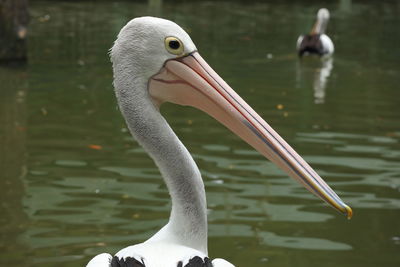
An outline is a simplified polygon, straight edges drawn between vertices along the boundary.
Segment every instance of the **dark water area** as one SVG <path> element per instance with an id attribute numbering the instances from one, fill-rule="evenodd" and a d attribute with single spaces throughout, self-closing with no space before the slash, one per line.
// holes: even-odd
<path id="1" fill-rule="evenodd" d="M 117 107 L 112 85 L 112 72 L 108 52 L 121 27 L 134 17 L 148 15 L 170 19 L 182 26 L 191 36 L 203 58 L 290 144 L 304 157 L 354 211 L 354 219 L 348 220 L 311 194 L 221 125 L 207 115 L 195 109 L 168 104 L 162 107 L 162 113 L 193 156 L 202 173 L 206 188 L 209 213 L 209 257 L 222 257 L 241 267 L 257 266 L 396 267 L 400 265 L 400 48 L 400 1 L 275 1 L 271 2 L 229 1 L 159 1 L 147 2 L 117 1 L 31 1 L 31 17 L 29 41 L 29 62 L 26 66 L 0 67 L 0 266 L 83 266 L 95 255 L 102 252 L 116 253 L 119 249 L 146 240 L 167 222 L 170 209 L 169 195 L 154 163 L 131 136 Z M 324 6 L 332 12 L 327 32 L 335 44 L 335 55 L 329 60 L 322 61 L 317 58 L 298 59 L 295 49 L 296 37 L 311 30 L 317 9 Z"/>

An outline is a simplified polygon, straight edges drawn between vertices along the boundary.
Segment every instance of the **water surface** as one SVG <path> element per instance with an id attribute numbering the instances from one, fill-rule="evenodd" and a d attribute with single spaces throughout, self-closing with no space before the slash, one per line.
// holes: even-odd
<path id="1" fill-rule="evenodd" d="M 337 47 L 333 60 L 322 62 L 318 59 L 298 60 L 294 48 L 297 36 L 311 28 L 318 5 L 317 1 L 274 1 L 270 3 L 185 1 L 115 2 L 94 2 L 32 1 L 29 47 L 29 62 L 26 66 L 0 69 L 0 266 L 83 266 L 96 254 L 103 252 L 116 253 L 119 249 L 147 239 L 166 223 L 170 208 L 169 195 L 153 162 L 131 137 L 117 108 L 112 87 L 112 74 L 107 52 L 121 27 L 133 17 L 145 15 L 161 16 L 176 21 L 189 32 L 202 55 L 223 78 L 298 151 L 354 210 L 354 218 L 349 221 L 312 195 L 222 126 L 198 110 L 166 104 L 161 111 L 195 159 L 201 170 L 206 187 L 209 212 L 209 249 L 211 257 L 223 257 L 238 266 L 350 266 L 400 266 L 400 119 L 399 115 L 400 49 L 400 5 L 395 1 L 354 1 L 323 2 L 333 12 L 328 31 Z"/>

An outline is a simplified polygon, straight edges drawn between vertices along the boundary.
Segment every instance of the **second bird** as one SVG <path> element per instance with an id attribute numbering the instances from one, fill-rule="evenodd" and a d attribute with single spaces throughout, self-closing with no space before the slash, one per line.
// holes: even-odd
<path id="1" fill-rule="evenodd" d="M 330 16 L 329 11 L 325 8 L 320 8 L 317 14 L 317 19 L 310 33 L 305 35 L 300 35 L 297 41 L 297 50 L 300 57 L 304 55 L 312 54 L 322 56 L 329 56 L 333 54 L 334 50 L 334 46 L 332 41 L 325 33 Z"/>

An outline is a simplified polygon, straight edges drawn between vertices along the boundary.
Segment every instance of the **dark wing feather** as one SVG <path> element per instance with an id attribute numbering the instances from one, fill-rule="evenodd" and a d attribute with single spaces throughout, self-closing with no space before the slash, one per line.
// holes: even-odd
<path id="1" fill-rule="evenodd" d="M 189 260 L 189 262 L 183 267 L 213 267 L 211 261 L 208 257 L 203 258 L 205 259 L 200 258 L 202 257 L 196 256 Z M 182 267 L 183 263 L 180 261 L 177 266 L 178 267 Z"/>
<path id="2" fill-rule="evenodd" d="M 315 34 L 313 35 L 306 35 L 304 36 L 299 48 L 299 55 L 300 57 L 304 55 L 303 54 L 307 52 L 311 54 L 316 54 L 320 56 L 324 54 L 322 43 L 320 39 L 320 35 L 319 34 Z"/>
<path id="3" fill-rule="evenodd" d="M 119 259 L 117 256 L 114 256 L 111 262 L 111 267 L 145 267 L 145 265 L 144 263 L 139 261 L 134 258 L 130 257 L 124 258 Z"/>
<path id="4" fill-rule="evenodd" d="M 115 255 L 112 259 L 111 263 L 111 267 L 146 267 L 144 263 L 137 260 L 137 259 L 130 257 L 125 258 L 121 258 L 121 259 L 116 256 Z M 177 267 L 209 267 L 213 267 L 211 261 L 207 256 L 203 260 L 200 256 L 196 256 L 191 259 L 190 259 L 188 263 L 184 266 L 183 265 L 182 261 L 178 262 Z"/>

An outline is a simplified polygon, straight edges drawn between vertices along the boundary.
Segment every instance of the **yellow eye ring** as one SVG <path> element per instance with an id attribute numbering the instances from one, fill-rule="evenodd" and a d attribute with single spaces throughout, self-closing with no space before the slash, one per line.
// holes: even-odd
<path id="1" fill-rule="evenodd" d="M 166 37 L 165 40 L 165 47 L 168 52 L 175 55 L 182 55 L 184 51 L 184 47 L 183 44 L 178 38 L 174 37 Z"/>

